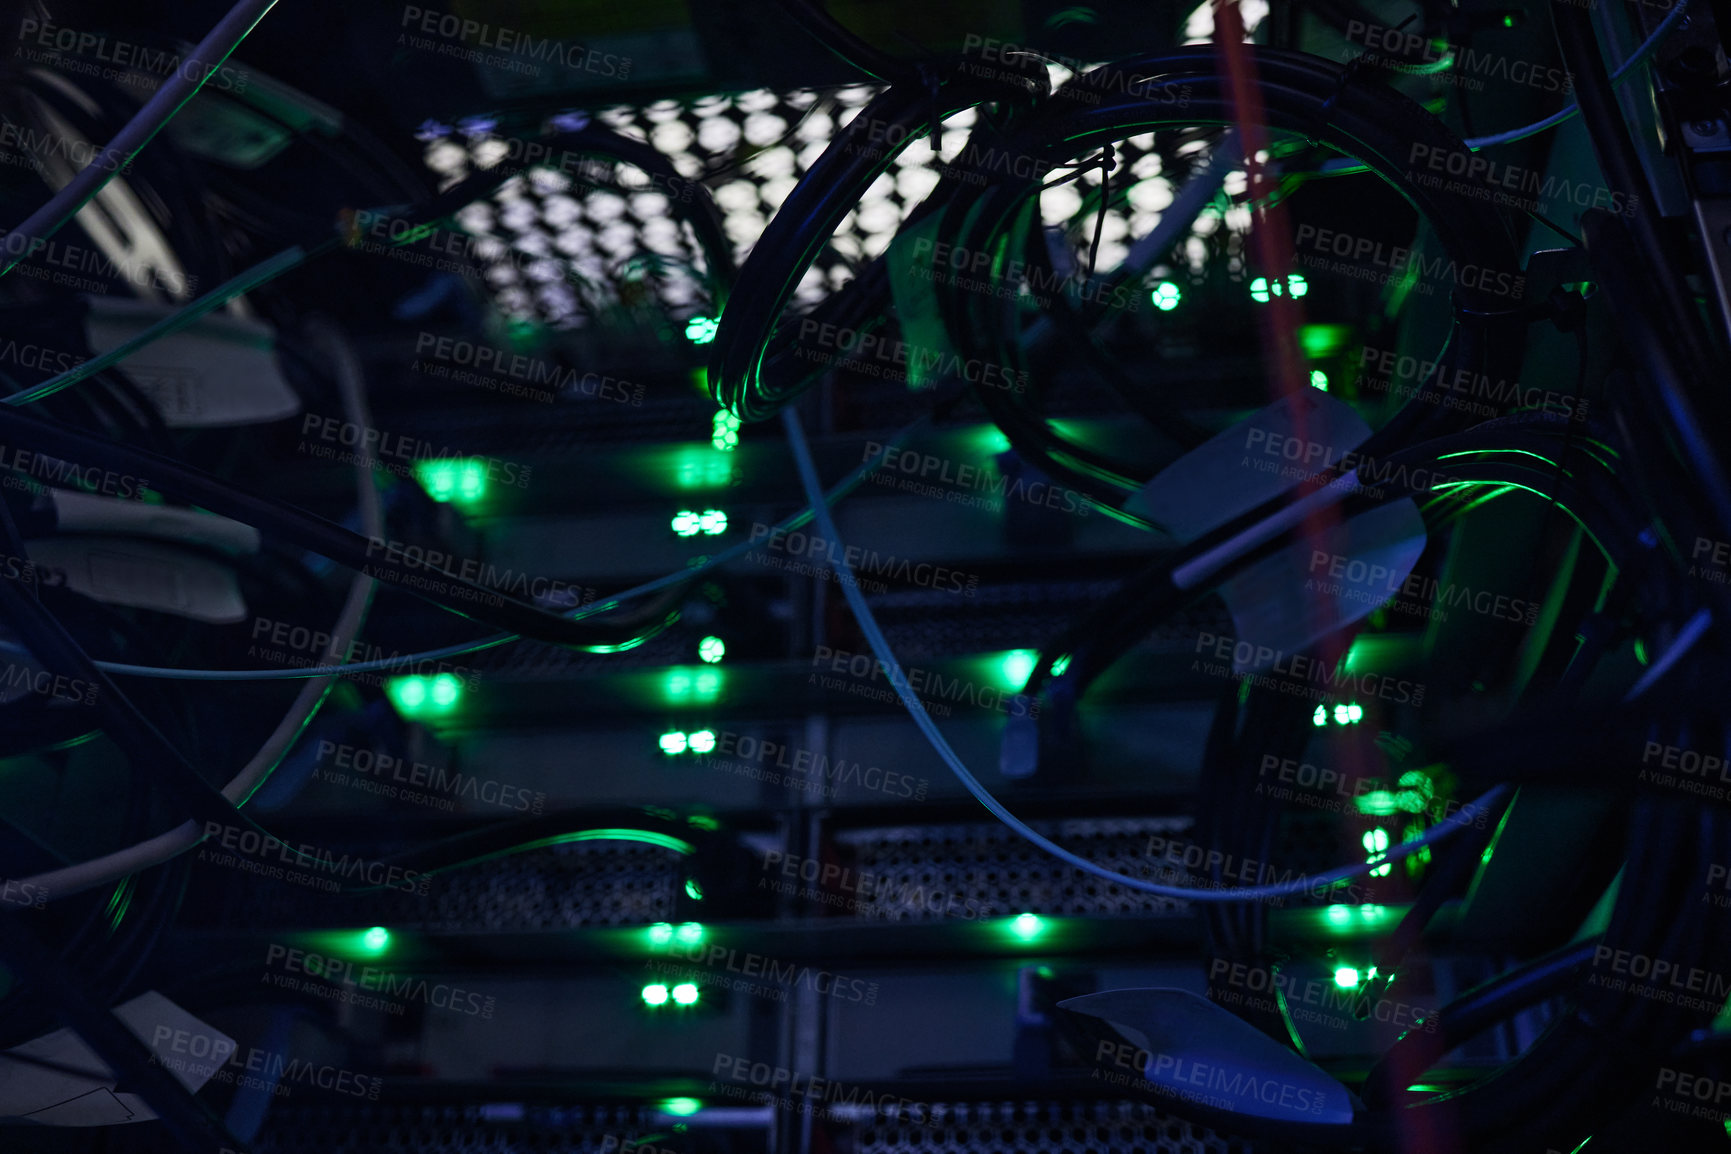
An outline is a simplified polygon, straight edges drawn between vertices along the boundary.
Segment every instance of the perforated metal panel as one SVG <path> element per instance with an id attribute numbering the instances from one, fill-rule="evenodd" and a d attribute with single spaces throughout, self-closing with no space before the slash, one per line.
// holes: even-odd
<path id="1" fill-rule="evenodd" d="M 854 1133 L 856 1154 L 1196 1154 L 1248 1154 L 1249 1146 L 1156 1110 L 1152 1105 L 1131 1101 L 1022 1102 L 951 1104 L 940 1127 L 881 1123 L 860 1126 Z"/>
<path id="2" fill-rule="evenodd" d="M 670 850 L 628 842 L 582 842 L 522 853 L 432 876 L 425 897 L 399 890 L 332 896 L 278 880 L 262 880 L 231 870 L 220 902 L 207 907 L 221 912 L 215 921 L 225 926 L 270 927 L 324 927 L 340 912 L 340 924 L 380 924 L 441 932 L 534 931 L 601 925 L 639 925 L 671 918 L 684 881 L 683 857 Z"/>
<path id="3" fill-rule="evenodd" d="M 630 1148 L 630 1144 L 652 1133 L 649 1111 L 639 1106 L 536 1106 L 513 1103 L 471 1104 L 318 1104 L 273 1106 L 267 1125 L 251 1147 L 259 1154 L 598 1154 Z"/>
<path id="4" fill-rule="evenodd" d="M 464 228 L 497 244 L 477 251 L 500 309 L 510 316 L 581 329 L 623 302 L 652 297 L 680 322 L 705 311 L 698 250 L 688 227 L 675 221 L 666 198 L 644 174 L 623 167 L 609 177 L 622 191 L 594 190 L 579 175 L 542 168 L 509 183 L 490 201 L 472 205 L 458 216 Z M 832 90 L 754 91 L 710 96 L 693 102 L 661 101 L 644 107 L 612 106 L 595 114 L 608 127 L 655 145 L 686 179 L 701 181 L 711 189 L 736 252 L 742 257 L 833 137 L 879 90 L 874 86 L 856 85 Z M 945 121 L 936 152 L 928 139 L 915 142 L 871 186 L 797 288 L 796 305 L 809 306 L 852 279 L 855 265 L 883 254 L 910 208 L 922 201 L 939 180 L 939 167 L 962 159 L 974 114 L 970 108 Z M 1150 133 L 1118 143 L 1112 176 L 1113 202 L 1104 215 L 1096 267 L 1115 267 L 1135 240 L 1153 230 L 1174 192 Z M 454 126 L 428 125 L 425 163 L 449 183 L 507 154 L 512 145 L 496 136 L 490 120 L 475 118 Z M 1071 260 L 1079 260 L 1091 248 L 1103 177 L 1095 164 L 1041 194 L 1042 216 L 1068 233 Z M 1233 277 L 1242 276 L 1247 207 L 1201 217 L 1178 259 L 1198 273 L 1211 252 L 1225 251 Z"/>
<path id="5" fill-rule="evenodd" d="M 877 880 L 859 895 L 853 910 L 861 916 L 897 921 L 934 921 L 955 914 L 952 906 L 930 900 L 932 894 L 966 896 L 980 917 L 1028 912 L 1050 916 L 1088 916 L 1181 914 L 1189 903 L 1137 893 L 1064 864 L 997 823 L 958 824 L 882 827 L 838 832 L 836 841 L 853 855 L 855 868 Z M 1150 836 L 1168 837 L 1188 831 L 1192 821 L 1182 817 L 1030 821 L 1031 826 L 1073 852 L 1115 871 L 1152 879 L 1155 863 L 1146 853 Z"/>

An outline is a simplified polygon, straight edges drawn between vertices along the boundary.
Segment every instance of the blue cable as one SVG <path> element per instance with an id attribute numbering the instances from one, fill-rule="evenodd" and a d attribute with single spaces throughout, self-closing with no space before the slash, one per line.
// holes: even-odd
<path id="1" fill-rule="evenodd" d="M 1387 863 L 1404 858 L 1448 836 L 1496 806 L 1509 792 L 1507 785 L 1497 785 L 1422 836 L 1393 848 L 1371 861 L 1273 885 L 1215 889 L 1197 889 L 1164 885 L 1120 874 L 1080 857 L 1033 830 L 999 803 L 973 775 L 944 738 L 909 683 L 858 586 L 857 579 L 848 565 L 797 415 L 790 406 L 781 415 L 802 484 L 818 525 L 818 534 L 826 539 L 827 555 L 853 615 L 916 725 L 961 784 L 991 813 L 1022 838 L 1088 874 L 1135 891 L 1171 898 L 1209 902 L 1232 902 L 1258 900 L 1312 893 L 1337 881 L 1363 875 Z"/>
<path id="2" fill-rule="evenodd" d="M 1464 140 L 1467 147 L 1474 151 L 1493 146 L 1522 140 L 1565 122 L 1579 113 L 1579 105 L 1571 103 L 1552 115 L 1525 126 L 1490 135 Z M 1680 1 L 1634 54 L 1611 74 L 1610 81 L 1613 86 L 1623 83 L 1657 48 L 1662 41 L 1679 23 L 1688 5 L 1688 0 Z M 1366 171 L 1368 167 L 1350 158 L 1325 162 L 1318 171 L 1326 175 L 1344 175 Z"/>

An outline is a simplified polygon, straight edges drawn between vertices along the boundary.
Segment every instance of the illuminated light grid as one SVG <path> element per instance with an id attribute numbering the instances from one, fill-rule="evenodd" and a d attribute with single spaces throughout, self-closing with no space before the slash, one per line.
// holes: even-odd
<path id="1" fill-rule="evenodd" d="M 584 329 L 595 317 L 648 295 L 674 318 L 676 333 L 714 312 L 700 273 L 704 262 L 690 227 L 670 214 L 672 205 L 646 174 L 623 165 L 614 173 L 625 194 L 596 188 L 557 169 L 534 169 L 456 215 L 460 225 L 479 239 L 474 249 L 497 306 L 508 318 L 534 321 L 556 329 Z M 650 142 L 686 180 L 708 176 L 727 237 L 742 261 L 776 211 L 839 130 L 878 92 L 876 86 L 858 85 L 833 90 L 754 91 L 599 110 L 594 118 L 627 136 Z M 846 216 L 795 292 L 794 308 L 808 308 L 852 280 L 854 264 L 883 254 L 908 213 L 939 181 L 929 139 L 909 145 Z M 1152 231 L 1174 195 L 1149 132 L 1118 143 L 1113 195 L 1122 190 L 1126 171 L 1134 181 L 1103 222 L 1098 264 L 1103 270 L 1122 262 L 1131 241 Z M 416 135 L 425 142 L 423 160 L 447 188 L 508 149 L 479 118 L 454 130 Z M 1086 210 L 1086 194 L 1098 192 L 1100 171 L 1091 168 L 1079 180 L 1042 193 L 1042 215 L 1065 228 L 1076 256 L 1084 258 L 1092 238 L 1094 214 Z M 960 158 L 976 113 L 968 108 L 945 120 L 937 160 L 948 164 Z M 1207 262 L 1207 246 L 1185 246 L 1186 262 L 1195 273 Z M 1206 236 L 1220 227 L 1218 217 L 1204 213 L 1196 230 Z M 1251 26 L 1267 9 L 1262 0 L 1245 0 Z M 1226 224 L 1235 237 L 1249 223 L 1246 209 Z"/>

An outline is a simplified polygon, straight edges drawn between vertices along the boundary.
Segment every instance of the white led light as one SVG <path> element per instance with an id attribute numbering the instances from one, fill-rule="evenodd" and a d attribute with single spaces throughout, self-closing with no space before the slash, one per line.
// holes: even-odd
<path id="1" fill-rule="evenodd" d="M 759 191 L 763 205 L 772 212 L 777 211 L 791 193 L 798 182 L 794 176 L 786 176 L 765 181 Z"/>
<path id="2" fill-rule="evenodd" d="M 798 126 L 795 133 L 795 139 L 805 143 L 817 142 L 826 146 L 834 131 L 835 127 L 832 118 L 824 111 L 813 111 Z"/>
<path id="3" fill-rule="evenodd" d="M 682 121 L 675 119 L 657 125 L 651 134 L 651 142 L 657 150 L 665 154 L 673 154 L 686 151 L 696 138 L 690 127 Z"/>
<path id="4" fill-rule="evenodd" d="M 726 213 L 740 212 L 754 210 L 758 203 L 758 190 L 755 184 L 747 180 L 733 180 L 721 186 L 714 191 L 714 199 L 719 207 Z"/>
<path id="5" fill-rule="evenodd" d="M 1042 219 L 1049 222 L 1067 222 L 1081 209 L 1082 198 L 1071 184 L 1063 184 L 1047 189 L 1040 194 L 1040 208 Z"/>
<path id="6" fill-rule="evenodd" d="M 724 153 L 730 151 L 739 141 L 741 134 L 739 126 L 725 116 L 715 115 L 701 121 L 698 128 L 697 139 L 699 146 L 712 153 Z"/>
<path id="7" fill-rule="evenodd" d="M 433 170 L 442 174 L 454 174 L 465 172 L 469 166 L 469 156 L 467 150 L 455 143 L 443 139 L 429 147 L 425 156 L 425 161 Z"/>
<path id="8" fill-rule="evenodd" d="M 656 102 L 643 110 L 643 114 L 650 122 L 658 124 L 675 119 L 680 115 L 681 107 L 678 102 L 669 99 Z"/>
<path id="9" fill-rule="evenodd" d="M 766 149 L 752 158 L 750 168 L 753 174 L 761 178 L 777 179 L 794 177 L 798 174 L 796 154 L 792 148 L 784 145 L 779 145 Z"/>
<path id="10" fill-rule="evenodd" d="M 769 112 L 756 112 L 747 118 L 743 130 L 745 138 L 750 144 L 759 147 L 765 147 L 775 142 L 788 132 L 788 124 L 782 118 Z"/>
<path id="11" fill-rule="evenodd" d="M 1169 181 L 1157 178 L 1144 180 L 1132 186 L 1127 195 L 1128 202 L 1134 211 L 1142 213 L 1154 213 L 1163 212 L 1171 203 L 1175 194 Z"/>

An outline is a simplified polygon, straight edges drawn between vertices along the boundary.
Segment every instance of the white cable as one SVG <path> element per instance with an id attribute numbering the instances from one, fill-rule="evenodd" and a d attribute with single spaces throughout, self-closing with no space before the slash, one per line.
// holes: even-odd
<path id="1" fill-rule="evenodd" d="M 34 891 L 20 888 L 17 892 L 42 894 L 51 901 L 89 890 L 170 860 L 204 840 L 198 822 L 189 822 L 116 852 L 20 880 L 23 886 L 36 886 Z M 307 681 L 280 722 L 259 750 L 221 791 L 228 802 L 241 806 L 261 787 L 316 713 L 338 676 L 326 676 Z M 335 325 L 321 319 L 309 325 L 314 342 L 322 344 L 334 360 L 336 377 L 346 418 L 362 429 L 371 429 L 363 370 L 350 345 Z M 332 630 L 332 651 L 344 652 L 361 629 L 375 584 L 371 578 L 356 575 Z M 360 519 L 364 533 L 375 538 L 383 535 L 383 511 L 371 468 L 360 455 L 355 456 L 355 469 Z"/>

